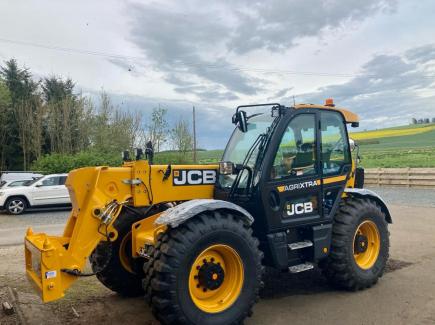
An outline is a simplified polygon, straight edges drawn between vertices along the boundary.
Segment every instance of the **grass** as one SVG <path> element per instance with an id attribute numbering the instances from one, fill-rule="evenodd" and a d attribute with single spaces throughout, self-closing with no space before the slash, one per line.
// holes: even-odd
<path id="1" fill-rule="evenodd" d="M 374 139 L 396 137 L 410 136 L 414 135 L 429 132 L 435 130 L 435 124 L 427 124 L 423 125 L 418 125 L 406 126 L 376 130 L 360 132 L 351 133 L 351 137 L 355 140 L 361 140 Z"/>
<path id="2" fill-rule="evenodd" d="M 376 168 L 380 167 L 385 168 L 420 167 L 435 167 L 435 124 L 427 124 L 423 125 L 418 125 L 402 126 L 371 131 L 351 133 L 350 137 L 356 140 L 360 147 L 361 165 L 366 168 Z M 164 164 L 168 163 L 181 164 L 179 163 L 191 164 L 193 161 L 193 153 L 189 152 L 185 155 L 181 155 L 176 152 L 162 152 L 156 154 L 155 162 Z M 222 158 L 223 150 L 204 150 L 197 152 L 197 159 L 199 164 L 208 164 L 217 162 Z"/>
<path id="3" fill-rule="evenodd" d="M 177 152 L 171 151 L 167 151 L 165 152 L 161 152 L 156 154 L 155 159 L 155 163 L 160 163 L 165 164 L 169 163 L 178 164 L 193 164 L 193 152 L 188 152 L 184 155 Z M 202 150 L 197 152 L 197 162 L 200 164 L 207 164 L 219 162 L 223 154 L 223 150 Z"/>
<path id="4" fill-rule="evenodd" d="M 362 141 L 360 144 L 360 154 L 362 158 L 361 165 L 367 168 L 372 168 L 383 167 L 387 168 L 416 167 L 435 167 L 435 128 L 427 128 L 425 132 L 416 133 L 409 135 L 382 137 L 378 138 L 375 142 L 366 142 Z"/>

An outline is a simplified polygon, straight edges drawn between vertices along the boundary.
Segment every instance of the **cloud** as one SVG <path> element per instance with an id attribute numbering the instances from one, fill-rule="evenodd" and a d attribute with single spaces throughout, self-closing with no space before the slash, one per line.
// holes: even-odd
<path id="1" fill-rule="evenodd" d="M 229 43 L 229 47 L 234 51 L 241 54 L 257 49 L 265 48 L 271 51 L 279 51 L 294 46 L 296 41 L 303 37 L 319 36 L 323 31 L 332 29 L 345 28 L 347 24 L 364 20 L 381 11 L 386 12 L 393 12 L 397 6 L 396 0 L 368 0 L 364 1 L 356 0 L 339 1 L 335 0 L 291 1 L 286 0 L 258 1 L 254 2 L 245 0 L 240 7 L 239 23 L 233 36 Z"/>
<path id="2" fill-rule="evenodd" d="M 135 4 L 130 7 L 132 26 L 130 38 L 143 52 L 148 60 L 153 63 L 154 69 L 165 74 L 165 80 L 177 86 L 176 91 L 184 91 L 186 86 L 192 83 L 201 84 L 209 90 L 224 96 L 226 92 L 231 91 L 243 94 L 252 95 L 257 92 L 255 85 L 258 81 L 238 71 L 223 56 L 219 47 L 230 32 L 228 26 L 217 20 L 213 11 L 204 11 L 195 6 L 179 2 L 172 8 L 166 8 L 160 4 Z M 198 92 L 191 88 L 192 92 L 201 98 L 205 98 L 206 93 L 202 90 Z"/>
<path id="3" fill-rule="evenodd" d="M 268 100 L 279 100 L 289 94 L 289 92 L 295 87 L 288 87 L 277 91 L 273 96 L 269 97 L 268 96 Z"/>
<path id="4" fill-rule="evenodd" d="M 435 44 L 429 44 L 427 45 L 421 46 L 408 50 L 405 54 L 406 58 L 411 61 L 422 64 L 424 64 L 432 61 L 435 60 Z"/>
<path id="5" fill-rule="evenodd" d="M 174 91 L 185 94 L 189 90 L 201 100 L 213 101 L 209 94 L 217 94 L 215 101 L 225 98 L 238 98 L 238 94 L 250 96 L 265 92 L 268 82 L 238 68 L 233 62 L 240 60 L 241 56 L 255 50 L 264 49 L 271 52 L 289 49 L 301 38 L 321 35 L 323 31 L 345 27 L 349 23 L 361 21 L 381 11 L 394 10 L 396 0 L 350 0 L 345 2 L 334 0 L 296 1 L 279 0 L 269 1 L 254 1 L 240 0 L 236 1 L 210 2 L 205 6 L 202 0 L 181 0 L 176 2 L 162 3 L 131 3 L 127 8 L 130 21 L 130 39 L 151 63 L 155 70 L 164 74 L 165 81 L 175 86 Z M 202 88 L 189 87 L 193 84 L 200 84 Z M 229 91 L 235 94 L 228 97 Z"/>
<path id="6" fill-rule="evenodd" d="M 128 60 L 116 58 L 109 58 L 108 61 L 119 67 L 119 68 L 135 77 L 139 77 L 144 75 L 144 65 L 137 62 L 137 60 Z"/>
<path id="7" fill-rule="evenodd" d="M 239 97 L 232 92 L 228 92 L 228 91 L 225 92 L 215 91 L 203 86 L 201 86 L 193 85 L 195 86 L 178 87 L 174 89 L 176 92 L 181 93 L 194 93 L 201 98 L 210 100 L 212 99 L 215 101 L 230 101 L 239 99 Z"/>
<path id="8" fill-rule="evenodd" d="M 435 68 L 435 44 L 431 44 L 414 48 L 397 55 L 378 55 L 374 57 L 363 66 L 361 73 L 344 84 L 327 86 L 320 88 L 316 92 L 298 95 L 297 102 L 303 102 L 322 103 L 325 98 L 333 97 L 338 106 L 346 106 L 360 115 L 362 121 L 361 125 L 366 128 L 375 128 L 408 123 L 412 117 L 430 117 L 435 116 L 435 74 L 428 74 L 429 70 Z"/>

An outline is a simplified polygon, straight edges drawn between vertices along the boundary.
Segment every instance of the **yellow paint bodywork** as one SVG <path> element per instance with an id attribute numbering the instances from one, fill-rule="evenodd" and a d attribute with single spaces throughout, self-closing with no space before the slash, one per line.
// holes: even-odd
<path id="1" fill-rule="evenodd" d="M 140 254 L 140 249 L 148 245 L 154 246 L 156 243 L 156 239 L 158 234 L 165 231 L 167 227 L 164 225 L 157 225 L 153 222 L 159 217 L 161 213 L 157 213 L 145 219 L 140 220 L 132 225 L 132 251 L 133 257 L 138 257 Z"/>
<path id="2" fill-rule="evenodd" d="M 354 188 L 355 184 L 356 168 L 357 166 L 354 159 L 352 159 L 352 166 L 351 171 L 346 183 L 346 188 Z M 344 195 L 345 195 L 344 191 L 343 194 Z"/>
<path id="3" fill-rule="evenodd" d="M 180 201 L 213 197 L 213 184 L 207 185 L 193 185 L 173 186 L 173 171 L 167 179 L 163 180 L 164 173 L 167 169 L 167 165 L 149 165 L 147 161 L 126 162 L 122 167 L 88 167 L 70 171 L 66 183 L 72 201 L 72 209 L 62 236 L 49 236 L 45 234 L 34 234 L 30 229 L 25 237 L 25 248 L 26 270 L 28 277 L 36 286 L 44 302 L 52 301 L 63 297 L 65 292 L 77 277 L 61 271 L 63 269 L 78 270 L 83 272 L 87 259 L 100 241 L 107 240 L 105 227 L 101 227 L 101 221 L 99 215 L 109 203 L 115 200 L 119 202 L 132 202 L 135 207 L 146 206 L 175 200 Z M 142 220 L 144 228 L 139 227 L 140 235 L 135 237 L 138 241 L 132 239 L 132 245 L 137 248 L 137 244 L 143 244 L 159 231 L 165 230 L 152 224 L 157 216 L 152 216 L 150 221 Z M 217 170 L 218 165 L 174 165 L 171 170 L 210 169 Z M 112 219 L 107 227 L 107 233 L 111 233 L 111 239 L 115 240 L 118 232 L 111 226 L 119 214 L 121 207 L 113 215 Z M 133 228 L 133 236 L 137 234 Z M 132 180 L 139 184 L 132 184 Z M 143 232 L 144 229 L 150 233 Z M 132 254 L 137 254 L 136 250 Z"/>
<path id="4" fill-rule="evenodd" d="M 345 119 L 346 123 L 354 123 L 359 122 L 359 116 L 356 114 L 344 108 L 329 106 L 313 104 L 296 104 L 293 108 L 297 109 L 318 108 L 327 110 L 338 111 L 342 113 Z"/>

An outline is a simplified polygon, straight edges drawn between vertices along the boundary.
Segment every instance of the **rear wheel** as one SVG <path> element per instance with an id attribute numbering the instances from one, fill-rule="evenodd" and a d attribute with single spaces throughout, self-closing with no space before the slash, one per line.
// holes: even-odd
<path id="1" fill-rule="evenodd" d="M 9 214 L 18 215 L 23 213 L 27 207 L 27 202 L 24 198 L 18 197 L 13 197 L 9 199 L 8 199 L 5 205 L 6 210 Z"/>
<path id="2" fill-rule="evenodd" d="M 106 241 L 100 242 L 89 258 L 91 263 L 92 269 L 99 281 L 108 288 L 124 296 L 138 296 L 143 295 L 142 283 L 143 274 L 142 265 L 138 265 L 143 263 L 143 259 L 132 259 L 131 227 L 133 223 L 141 219 L 141 218 L 126 210 L 123 210 L 116 220 L 114 226 L 118 233 L 118 237 L 115 241 L 110 243 Z"/>
<path id="3" fill-rule="evenodd" d="M 370 287 L 378 281 L 383 274 L 389 255 L 389 234 L 384 214 L 379 207 L 374 201 L 367 199 L 345 199 L 334 219 L 330 257 L 321 265 L 327 278 L 334 284 L 345 289 L 358 290 Z"/>
<path id="4" fill-rule="evenodd" d="M 257 299 L 263 271 L 261 261 L 263 254 L 258 248 L 258 240 L 252 236 L 252 230 L 236 216 L 226 212 L 210 212 L 199 215 L 176 228 L 167 230 L 165 234 L 160 236 L 150 263 L 146 265 L 146 275 L 143 284 L 148 300 L 156 317 L 164 324 L 237 324 L 251 314 L 251 309 Z"/>

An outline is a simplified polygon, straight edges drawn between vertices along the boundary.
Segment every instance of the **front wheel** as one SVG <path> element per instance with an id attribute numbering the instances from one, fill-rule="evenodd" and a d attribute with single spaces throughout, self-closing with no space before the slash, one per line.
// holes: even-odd
<path id="1" fill-rule="evenodd" d="M 334 219 L 330 256 L 320 265 L 323 269 L 325 275 L 332 283 L 339 287 L 351 290 L 358 290 L 370 287 L 377 282 L 379 278 L 383 275 L 389 255 L 389 234 L 384 214 L 378 205 L 373 201 L 369 199 L 347 199 L 342 204 Z"/>
<path id="2" fill-rule="evenodd" d="M 6 210 L 9 214 L 18 215 L 22 214 L 25 210 L 27 208 L 27 204 L 26 200 L 20 197 L 13 197 L 9 199 L 8 200 L 5 205 Z"/>
<path id="3" fill-rule="evenodd" d="M 164 324 L 238 324 L 246 317 L 250 315 L 252 307 L 258 298 L 258 294 L 263 270 L 261 263 L 262 253 L 258 248 L 258 240 L 252 236 L 252 230 L 233 214 L 226 212 L 211 212 L 199 215 L 176 228 L 169 229 L 159 239 L 150 265 L 147 265 L 146 275 L 143 284 L 149 302 L 156 317 Z"/>

